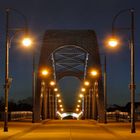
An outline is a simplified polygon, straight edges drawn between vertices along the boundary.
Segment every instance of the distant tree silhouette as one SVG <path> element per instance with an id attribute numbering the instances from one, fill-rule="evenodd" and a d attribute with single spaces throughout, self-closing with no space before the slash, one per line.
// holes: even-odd
<path id="1" fill-rule="evenodd" d="M 27 98 L 20 100 L 16 102 L 12 99 L 9 100 L 8 104 L 8 108 L 9 112 L 14 111 L 32 111 L 32 97 L 27 97 Z M 0 112 L 4 112 L 4 97 L 0 97 Z"/>

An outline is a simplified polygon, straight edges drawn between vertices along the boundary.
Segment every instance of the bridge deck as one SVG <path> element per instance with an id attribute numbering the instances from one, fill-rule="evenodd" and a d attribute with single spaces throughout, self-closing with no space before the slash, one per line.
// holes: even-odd
<path id="1" fill-rule="evenodd" d="M 96 121 L 80 120 L 52 120 L 48 121 L 44 121 L 43 123 L 37 123 L 33 124 L 29 122 L 10 122 L 9 125 L 9 132 L 3 132 L 2 125 L 4 124 L 0 123 L 0 139 L 3 140 L 110 140 L 129 139 L 136 140 L 140 139 L 140 123 L 136 123 L 137 129 L 137 133 L 133 134 L 130 133 L 130 123 L 115 123 L 101 124 L 94 122 Z"/>

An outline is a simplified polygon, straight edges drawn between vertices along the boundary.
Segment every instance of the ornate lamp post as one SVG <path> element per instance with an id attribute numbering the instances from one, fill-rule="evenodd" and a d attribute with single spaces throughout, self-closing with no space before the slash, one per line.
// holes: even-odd
<path id="1" fill-rule="evenodd" d="M 135 61 L 133 60 L 135 60 L 134 56 L 135 58 L 134 45 L 134 9 L 124 9 L 117 13 L 113 19 L 112 26 L 113 39 L 111 41 L 110 39 L 109 45 L 113 47 L 116 47 L 114 46 L 118 45 L 118 43 L 116 39 L 115 38 L 115 33 L 118 28 L 115 28 L 115 22 L 118 16 L 123 13 L 125 12 L 129 12 L 131 17 L 131 26 L 128 28 L 120 28 L 121 30 L 125 29 L 130 30 L 130 43 L 131 61 L 130 63 L 131 67 L 130 73 L 131 73 L 130 89 L 131 99 L 131 133 L 135 133 L 136 129 L 135 131 Z"/>
<path id="2" fill-rule="evenodd" d="M 5 103 L 4 118 L 4 132 L 7 132 L 8 130 L 8 98 L 9 90 L 11 82 L 11 78 L 9 78 L 9 50 L 11 41 L 10 34 L 9 36 L 10 31 L 16 32 L 20 31 L 24 31 L 23 30 L 27 33 L 27 20 L 26 18 L 22 13 L 15 9 L 8 8 L 7 10 L 6 8 L 6 34 L 5 49 L 6 50 L 5 53 L 5 86 L 4 84 L 5 92 Z M 10 28 L 9 25 L 9 19 L 10 11 L 13 11 L 19 14 L 23 17 L 25 23 L 25 27 L 24 29 L 22 28 Z M 30 40 L 26 38 L 22 43 L 23 43 L 23 45 L 27 46 L 31 45 L 31 40 Z"/>

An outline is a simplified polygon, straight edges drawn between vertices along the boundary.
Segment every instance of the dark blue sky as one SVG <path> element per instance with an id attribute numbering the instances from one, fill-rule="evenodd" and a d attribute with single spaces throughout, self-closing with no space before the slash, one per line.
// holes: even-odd
<path id="1" fill-rule="evenodd" d="M 113 16 L 119 11 L 123 9 L 131 8 L 135 8 L 136 13 L 135 15 L 136 19 L 135 24 L 136 25 L 135 32 L 136 61 L 136 86 L 137 84 L 136 93 L 136 100 L 139 101 L 140 99 L 140 61 L 139 63 L 140 55 L 139 57 L 140 49 L 140 43 L 139 39 L 140 35 L 140 27 L 139 29 L 140 21 L 140 2 L 137 0 L 73 0 L 0 0 L 0 96 L 4 94 L 3 86 L 4 82 L 4 40 L 5 30 L 4 32 L 5 24 L 4 8 L 11 7 L 19 10 L 27 16 L 30 28 L 32 34 L 36 39 L 33 47 L 39 48 L 43 34 L 47 29 L 94 29 L 97 34 L 98 42 L 101 52 L 106 50 L 107 54 L 107 61 L 108 83 L 108 104 L 124 104 L 129 101 L 130 95 L 129 91 L 128 86 L 130 79 L 130 59 L 129 50 L 125 41 L 121 48 L 116 51 L 110 51 L 105 47 L 103 43 L 106 36 L 110 34 L 111 30 L 111 25 Z M 17 99 L 23 98 L 31 95 L 31 76 L 32 66 L 31 68 L 32 60 L 32 54 L 31 50 L 27 51 L 20 48 L 14 43 L 10 49 L 10 74 L 13 79 L 12 85 L 10 91 L 10 98 Z M 129 22 L 130 17 L 128 13 L 122 15 L 118 20 L 117 25 L 122 25 L 127 26 Z M 11 20 L 11 24 L 17 26 L 22 24 L 22 19 L 13 13 Z M 129 31 L 127 32 L 122 32 L 123 39 L 128 38 L 129 36 Z M 76 86 L 79 81 L 75 81 Z M 71 91 L 66 93 L 71 95 Z M 66 82 L 69 83 L 69 81 Z"/>

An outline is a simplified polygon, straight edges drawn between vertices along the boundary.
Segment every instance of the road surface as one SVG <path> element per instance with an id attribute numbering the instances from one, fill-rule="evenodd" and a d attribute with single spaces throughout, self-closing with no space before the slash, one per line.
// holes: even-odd
<path id="1" fill-rule="evenodd" d="M 37 123 L 33 124 L 30 122 L 10 122 L 9 125 L 9 132 L 3 132 L 2 123 L 0 123 L 0 140 L 140 140 L 140 123 L 137 123 L 137 133 L 133 134 L 130 133 L 130 123 L 116 123 L 100 124 L 90 120 L 51 120 L 49 121 L 43 121 L 43 123 Z"/>

